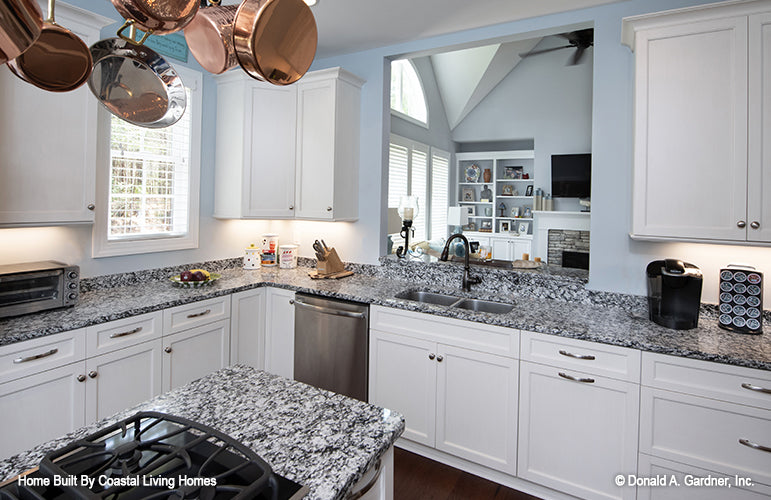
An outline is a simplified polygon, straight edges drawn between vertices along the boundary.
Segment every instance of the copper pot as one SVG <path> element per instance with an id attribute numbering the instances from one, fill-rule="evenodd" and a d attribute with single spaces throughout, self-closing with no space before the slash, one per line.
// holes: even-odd
<path id="1" fill-rule="evenodd" d="M 236 12 L 233 27 L 233 39 L 238 62 L 247 73 L 254 78 L 278 85 L 288 85 L 300 79 L 310 67 L 315 55 L 317 44 L 317 27 L 311 10 L 303 0 L 244 0 Z"/>
<path id="2" fill-rule="evenodd" d="M 189 50 L 201 66 L 210 73 L 219 74 L 238 64 L 233 42 L 233 23 L 238 5 L 220 6 L 218 1 L 211 6 L 200 9 L 194 18 L 184 29 L 184 34 Z"/>
<path id="3" fill-rule="evenodd" d="M 28 49 L 14 59 L 8 62 L 8 67 L 20 78 L 44 90 L 56 92 L 64 92 L 73 90 L 83 85 L 90 75 L 93 61 L 88 47 L 80 38 L 69 30 L 56 24 L 54 16 L 55 0 L 48 0 L 48 15 L 39 37 Z"/>
<path id="4" fill-rule="evenodd" d="M 0 65 L 19 56 L 23 52 L 39 37 L 43 24 L 42 14 L 35 0 L 2 0 L 0 4 Z"/>
<path id="5" fill-rule="evenodd" d="M 195 17 L 199 7 L 199 0 L 110 0 L 121 16 L 141 30 L 148 34 L 167 34 L 181 30 Z"/>

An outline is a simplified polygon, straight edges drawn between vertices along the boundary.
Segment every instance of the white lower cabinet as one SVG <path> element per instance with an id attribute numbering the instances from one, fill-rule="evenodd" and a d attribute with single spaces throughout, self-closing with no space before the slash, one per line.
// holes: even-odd
<path id="1" fill-rule="evenodd" d="M 265 363 L 265 304 L 266 288 L 259 288 L 235 293 L 231 296 L 231 337 L 230 341 L 231 349 L 230 360 L 232 364 L 239 363 L 248 365 L 258 369 L 264 369 Z"/>
<path id="2" fill-rule="evenodd" d="M 614 481 L 616 474 L 635 473 L 637 460 L 637 425 L 639 410 L 639 385 L 633 383 L 555 367 L 522 361 L 520 373 L 518 476 L 533 482 L 586 499 L 635 499 L 635 487 L 618 487 Z"/>
<path id="3" fill-rule="evenodd" d="M 219 369 L 229 365 L 230 349 L 230 320 L 227 319 L 163 337 L 163 392 L 167 391 L 188 383 Z"/>
<path id="4" fill-rule="evenodd" d="M 86 423 L 94 422 L 154 397 L 162 392 L 162 342 L 160 338 L 91 358 L 86 360 L 86 373 L 89 378 L 86 388 Z"/>
<path id="5" fill-rule="evenodd" d="M 370 402 L 404 414 L 406 423 L 403 438 L 512 475 L 516 472 L 517 372 L 516 348 L 512 351 L 510 335 L 517 336 L 515 330 L 403 311 L 389 310 L 374 306 L 371 310 L 369 389 Z M 503 355 L 466 348 L 468 344 L 507 354 Z M 489 347 L 497 342 L 498 348 Z M 415 330 L 405 335 L 411 327 Z"/>
<path id="6" fill-rule="evenodd" d="M 503 260 L 512 260 L 522 259 L 523 254 L 532 254 L 532 240 L 523 238 L 492 237 L 491 240 L 492 251 L 494 259 Z"/>
<path id="7" fill-rule="evenodd" d="M 267 291 L 265 300 L 266 308 L 265 337 L 265 371 L 289 378 L 293 378 L 294 372 L 294 291 L 269 287 Z"/>

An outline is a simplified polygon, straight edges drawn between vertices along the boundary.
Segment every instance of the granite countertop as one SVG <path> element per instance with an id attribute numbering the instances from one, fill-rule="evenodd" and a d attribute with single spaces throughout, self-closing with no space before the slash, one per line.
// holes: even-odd
<path id="1" fill-rule="evenodd" d="M 400 414 L 353 399 L 241 365 L 235 365 L 221 370 L 103 420 L 0 462 L 0 482 L 36 466 L 45 454 L 140 411 L 159 411 L 190 419 L 221 431 L 249 447 L 270 464 L 275 472 L 310 488 L 310 493 L 304 498 L 316 500 L 340 499 L 389 448 L 404 431 L 404 419 Z"/>
<path id="2" fill-rule="evenodd" d="M 443 280 L 433 276 L 419 285 L 396 272 L 389 277 L 363 271 L 341 280 L 311 280 L 308 275 L 309 267 L 292 269 L 264 268 L 260 270 L 224 269 L 220 280 L 209 286 L 192 289 L 174 288 L 165 280 L 91 290 L 82 293 L 79 305 L 72 308 L 0 320 L 0 346 L 59 332 L 78 328 L 262 286 L 273 286 L 309 293 L 462 319 L 667 354 L 766 370 L 771 370 L 771 338 L 769 320 L 765 319 L 766 334 L 758 335 L 743 335 L 720 329 L 714 315 L 703 314 L 695 330 L 671 330 L 649 322 L 642 298 L 629 296 L 619 298 L 608 293 L 600 302 L 587 293 L 581 280 L 555 277 L 550 284 L 562 299 L 548 298 L 556 294 L 544 289 L 543 282 L 535 283 L 536 275 L 510 273 L 503 275 L 511 283 L 497 283 L 488 278 L 470 294 L 458 290 L 461 269 L 453 265 Z M 419 289 L 514 303 L 513 311 L 506 314 L 488 314 L 397 299 L 393 296 L 406 289 Z M 429 267 L 426 272 L 437 272 Z"/>

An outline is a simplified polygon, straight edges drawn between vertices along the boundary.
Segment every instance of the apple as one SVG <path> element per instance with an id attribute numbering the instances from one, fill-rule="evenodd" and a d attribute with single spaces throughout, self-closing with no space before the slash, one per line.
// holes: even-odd
<path id="1" fill-rule="evenodd" d="M 185 282 L 191 281 L 195 281 L 193 277 L 193 274 L 189 271 L 183 271 L 180 275 L 180 281 Z"/>
<path id="2" fill-rule="evenodd" d="M 204 274 L 200 271 L 195 271 L 191 273 L 192 275 L 192 281 L 206 281 L 206 278 Z"/>

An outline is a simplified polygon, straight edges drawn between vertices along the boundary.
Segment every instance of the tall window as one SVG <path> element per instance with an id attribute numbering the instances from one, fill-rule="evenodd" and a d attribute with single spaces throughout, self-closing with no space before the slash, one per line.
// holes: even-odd
<path id="1" fill-rule="evenodd" d="M 398 208 L 401 196 L 410 195 L 418 197 L 419 215 L 412 223 L 415 230 L 415 241 L 443 238 L 447 236 L 447 222 L 449 167 L 449 153 L 433 148 L 421 143 L 391 134 L 389 151 L 388 208 Z"/>
<path id="2" fill-rule="evenodd" d="M 106 141 L 108 152 L 103 155 L 107 166 L 98 177 L 98 210 L 94 228 L 93 251 L 95 257 L 193 248 L 197 248 L 201 94 L 201 74 L 184 68 L 176 68 L 185 84 L 187 95 L 187 108 L 180 120 L 170 127 L 155 129 L 135 126 L 111 115 L 105 128 L 109 137 Z"/>
<path id="3" fill-rule="evenodd" d="M 427 127 L 428 114 L 426 101 L 424 91 L 417 72 L 412 62 L 408 60 L 396 60 L 391 62 L 391 90 L 390 99 L 392 112 L 403 117 L 416 122 Z"/>

